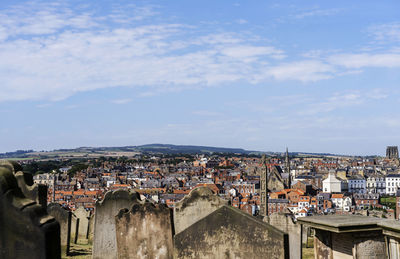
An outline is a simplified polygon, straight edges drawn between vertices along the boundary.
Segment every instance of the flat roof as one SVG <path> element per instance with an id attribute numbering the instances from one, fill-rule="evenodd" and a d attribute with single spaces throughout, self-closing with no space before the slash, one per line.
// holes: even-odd
<path id="1" fill-rule="evenodd" d="M 358 215 L 320 215 L 318 216 L 300 217 L 297 219 L 301 225 L 302 224 L 307 225 L 313 228 L 334 232 L 339 233 L 351 232 L 362 231 L 379 230 L 383 229 L 377 224 L 382 223 L 387 220 L 380 218 L 370 217 Z"/>
<path id="2" fill-rule="evenodd" d="M 387 220 L 378 224 L 378 226 L 382 227 L 383 231 L 383 234 L 400 238 L 400 222 L 395 220 Z"/>

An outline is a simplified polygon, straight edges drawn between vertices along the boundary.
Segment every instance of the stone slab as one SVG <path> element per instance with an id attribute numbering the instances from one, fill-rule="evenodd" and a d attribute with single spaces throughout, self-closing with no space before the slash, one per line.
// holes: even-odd
<path id="1" fill-rule="evenodd" d="M 135 192 L 131 192 L 126 190 L 117 190 L 115 191 L 110 191 L 106 193 L 103 200 L 96 203 L 93 247 L 93 259 L 117 259 L 117 246 L 115 222 L 115 217 L 121 209 L 130 208 L 136 203 L 141 203 L 139 194 Z"/>
<path id="2" fill-rule="evenodd" d="M 288 235 L 268 224 L 233 207 L 224 205 L 224 206 L 215 211 L 174 236 L 174 258 L 269 258 L 273 259 L 278 258 L 283 259 L 289 258 L 289 246 Z"/>
<path id="3" fill-rule="evenodd" d="M 163 204 L 155 205 L 147 201 L 144 205 L 136 204 L 130 210 L 124 209 L 115 217 L 116 223 L 118 258 L 122 259 L 127 258 L 150 258 L 167 259 L 173 257 L 173 240 L 172 217 L 172 210 L 164 205 Z"/>

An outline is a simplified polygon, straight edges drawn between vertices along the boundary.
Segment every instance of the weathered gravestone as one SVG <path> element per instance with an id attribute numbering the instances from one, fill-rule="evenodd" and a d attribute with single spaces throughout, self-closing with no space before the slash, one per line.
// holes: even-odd
<path id="1" fill-rule="evenodd" d="M 17 163 L 13 161 L 5 161 L 0 161 L 0 166 L 6 167 L 13 171 L 17 181 L 18 186 L 21 190 L 25 197 L 35 201 L 39 204 L 46 210 L 47 204 L 47 186 L 38 184 L 34 184 L 33 179 L 33 175 L 29 173 L 24 173 L 21 166 Z"/>
<path id="2" fill-rule="evenodd" d="M 284 259 L 289 258 L 289 246 L 288 235 L 268 224 L 240 210 L 233 207 L 225 205 L 208 215 L 174 236 L 174 258 L 268 258 L 272 259 L 277 258 Z"/>
<path id="3" fill-rule="evenodd" d="M 66 255 L 68 255 L 69 251 L 71 237 L 72 219 L 72 212 L 62 207 L 60 204 L 56 203 L 52 203 L 48 205 L 47 210 L 48 214 L 52 216 L 59 222 L 60 226 L 60 237 L 62 249 L 66 251 Z"/>
<path id="4" fill-rule="evenodd" d="M 15 169 L 19 170 L 18 165 L 5 162 L 1 162 L 0 167 L 0 258 L 30 258 L 34 259 L 49 258 L 60 258 L 60 228 L 58 222 L 52 217 L 47 214 L 45 209 L 36 202 L 37 197 L 32 197 L 36 199 L 30 199 L 25 196 L 19 185 L 15 176 Z"/>
<path id="5" fill-rule="evenodd" d="M 79 219 L 78 235 L 77 236 L 78 242 L 83 240 L 86 241 L 88 240 L 89 232 L 90 220 L 92 219 L 90 213 L 90 211 L 87 211 L 84 207 L 80 207 L 74 211 L 74 213 L 77 219 Z"/>
<path id="6" fill-rule="evenodd" d="M 88 238 L 88 243 L 92 243 L 93 241 L 94 231 L 95 215 L 96 214 L 92 214 L 90 217 L 89 221 Z"/>
<path id="7" fill-rule="evenodd" d="M 115 225 L 115 217 L 121 209 L 127 208 L 131 208 L 134 203 L 141 203 L 139 194 L 135 192 L 130 192 L 125 190 L 107 191 L 103 200 L 99 202 L 96 202 L 95 217 L 93 248 L 93 259 L 117 259 L 117 247 Z"/>
<path id="8" fill-rule="evenodd" d="M 121 210 L 115 218 L 116 222 L 116 233 L 118 253 L 118 258 L 152 258 L 165 259 L 173 257 L 173 241 L 172 218 L 172 210 L 164 205 L 155 205 L 149 202 L 142 204 L 136 204 L 132 206 L 131 210 L 125 209 Z"/>
<path id="9" fill-rule="evenodd" d="M 291 215 L 286 214 L 282 213 L 274 213 L 268 216 L 270 217 L 265 217 L 265 218 L 269 224 L 284 232 L 288 234 L 289 238 L 290 256 L 291 259 L 297 259 L 301 258 L 301 242 L 302 240 L 301 235 L 302 231 L 301 230 L 302 226 L 294 221 Z"/>
<path id="10" fill-rule="evenodd" d="M 228 204 L 228 201 L 222 199 L 213 193 L 212 190 L 206 187 L 198 187 L 193 190 L 180 201 L 175 203 L 174 210 L 174 223 L 175 233 L 177 234 L 181 232 L 188 227 L 194 223 L 200 220 L 221 207 Z"/>
<path id="11" fill-rule="evenodd" d="M 79 220 L 76 216 L 74 212 L 71 212 L 71 219 L 70 236 L 70 242 L 74 243 L 76 242 L 74 242 L 77 236 L 79 229 L 78 230 L 80 221 Z"/>

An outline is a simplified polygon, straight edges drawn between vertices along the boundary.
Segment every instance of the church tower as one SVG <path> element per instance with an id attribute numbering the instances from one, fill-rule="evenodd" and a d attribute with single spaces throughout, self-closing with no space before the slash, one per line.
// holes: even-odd
<path id="1" fill-rule="evenodd" d="M 285 173 L 289 174 L 288 175 L 287 186 L 289 188 L 291 188 L 292 180 L 293 180 L 292 177 L 290 167 L 290 161 L 289 157 L 288 148 L 286 148 L 285 161 Z"/>
<path id="2" fill-rule="evenodd" d="M 260 178 L 260 215 L 263 216 L 268 216 L 268 167 L 266 163 L 266 157 L 264 154 L 261 159 L 261 167 L 259 168 Z"/>

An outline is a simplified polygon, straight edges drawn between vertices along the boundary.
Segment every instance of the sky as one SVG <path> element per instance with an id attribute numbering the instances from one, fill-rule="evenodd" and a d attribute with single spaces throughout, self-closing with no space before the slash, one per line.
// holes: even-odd
<path id="1" fill-rule="evenodd" d="M 323 1 L 207 0 L 189 1 L 185 0 L 133 1 L 126 0 L 68 1 L 34 1 L 2 0 L 0 6 L 0 153 L 22 149 L 48 150 L 86 146 L 122 146 L 158 143 L 218 146 L 280 152 L 288 147 L 289 151 L 318 152 L 352 155 L 384 155 L 387 145 L 400 145 L 400 1 L 340 1 Z"/>

